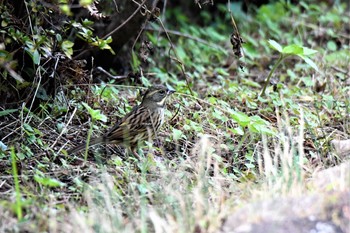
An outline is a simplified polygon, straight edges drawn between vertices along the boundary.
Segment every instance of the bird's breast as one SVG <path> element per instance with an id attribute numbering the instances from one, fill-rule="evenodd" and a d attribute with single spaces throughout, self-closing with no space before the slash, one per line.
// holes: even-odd
<path id="1" fill-rule="evenodd" d="M 164 121 L 164 108 L 158 108 L 154 110 L 151 115 L 152 126 L 155 131 L 158 131 L 161 126 L 163 125 Z"/>

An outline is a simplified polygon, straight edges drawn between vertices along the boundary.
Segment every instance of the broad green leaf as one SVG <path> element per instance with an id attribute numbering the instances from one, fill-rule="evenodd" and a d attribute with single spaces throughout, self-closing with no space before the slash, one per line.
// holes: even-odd
<path id="1" fill-rule="evenodd" d="M 72 53 L 73 55 L 73 51 L 72 47 L 74 46 L 74 43 L 68 40 L 64 40 L 61 45 L 61 48 L 63 52 L 64 52 L 67 57 L 71 58 Z"/>
<path id="2" fill-rule="evenodd" d="M 317 66 L 311 59 L 307 57 L 302 55 L 297 55 L 301 58 L 308 64 L 317 71 L 319 71 L 318 67 Z"/>
<path id="3" fill-rule="evenodd" d="M 29 132 L 34 133 L 34 129 L 29 125 L 27 124 L 23 124 L 24 129 L 28 131 Z"/>
<path id="4" fill-rule="evenodd" d="M 59 42 L 63 41 L 62 40 L 62 36 L 60 34 L 56 34 L 56 40 Z"/>
<path id="5" fill-rule="evenodd" d="M 280 52 L 282 52 L 282 46 L 280 44 L 273 40 L 268 40 L 268 42 L 270 46 L 271 47 L 276 50 Z"/>
<path id="6" fill-rule="evenodd" d="M 181 61 L 186 61 L 184 60 L 188 59 L 188 57 L 184 49 L 182 48 L 184 47 L 177 47 L 176 49 L 176 53 L 179 58 Z"/>
<path id="7" fill-rule="evenodd" d="M 176 141 L 180 139 L 182 137 L 183 133 L 182 131 L 177 129 L 173 129 L 173 139 Z"/>
<path id="8" fill-rule="evenodd" d="M 237 123 L 243 127 L 244 127 L 249 124 L 250 120 L 249 116 L 248 116 L 245 114 L 241 112 L 232 111 L 231 116 Z"/>
<path id="9" fill-rule="evenodd" d="M 40 54 L 37 49 L 35 51 L 34 49 L 33 57 L 33 61 L 35 65 L 36 63 L 36 65 L 40 63 L 40 56 L 41 58 Z"/>
<path id="10" fill-rule="evenodd" d="M 2 20 L 1 23 L 1 27 L 5 28 L 8 24 L 5 20 Z"/>
<path id="11" fill-rule="evenodd" d="M 292 44 L 294 45 L 289 45 L 283 48 L 282 51 L 283 54 L 293 54 L 295 55 L 304 54 L 304 52 L 303 47 L 299 46 L 300 45 Z"/>
<path id="12" fill-rule="evenodd" d="M 111 36 L 109 36 L 109 37 L 105 39 L 105 40 L 107 44 L 112 42 L 113 40 Z"/>
<path id="13" fill-rule="evenodd" d="M 331 51 L 336 51 L 337 50 L 337 46 L 335 42 L 331 40 L 327 42 L 327 49 Z"/>
<path id="14" fill-rule="evenodd" d="M 275 133 L 265 125 L 259 124 L 251 124 L 250 126 L 249 124 L 249 129 L 251 132 L 258 133 L 264 133 L 270 135 L 275 135 Z"/>
<path id="15" fill-rule="evenodd" d="M 305 47 L 303 47 L 303 55 L 306 56 L 312 55 L 318 52 L 319 51 L 315 50 Z"/>
<path id="16" fill-rule="evenodd" d="M 151 81 L 150 83 L 149 79 L 145 78 L 147 77 L 141 76 L 141 79 L 142 83 L 145 87 L 149 87 L 152 86 Z"/>
<path id="17" fill-rule="evenodd" d="M 107 121 L 107 117 L 103 114 L 99 111 L 101 110 L 95 110 L 90 107 L 90 106 L 85 103 L 82 103 L 83 106 L 87 109 L 89 113 L 92 118 L 93 119 L 95 120 L 99 120 L 105 122 Z"/>
<path id="18" fill-rule="evenodd" d="M 93 21 L 86 19 L 85 18 L 82 22 L 83 25 L 87 27 L 91 26 L 95 23 Z"/>
<path id="19" fill-rule="evenodd" d="M 94 110 L 94 114 L 92 116 L 94 119 L 99 120 L 103 122 L 107 122 L 107 117 L 103 114 L 99 111 L 101 110 Z"/>
<path id="20" fill-rule="evenodd" d="M 237 127 L 233 129 L 231 128 L 229 128 L 230 131 L 236 135 L 244 135 L 244 132 L 241 127 Z"/>
<path id="21" fill-rule="evenodd" d="M 71 16 L 72 14 L 72 13 L 69 6 L 67 5 L 69 4 L 60 4 L 59 7 L 62 12 L 68 16 Z"/>
<path id="22" fill-rule="evenodd" d="M 68 40 L 64 40 L 62 43 L 62 48 L 68 49 L 66 48 L 72 48 L 74 45 L 74 43 Z"/>
<path id="23" fill-rule="evenodd" d="M 81 104 L 88 110 L 89 114 L 92 109 L 88 104 L 84 103 Z"/>
<path id="24" fill-rule="evenodd" d="M 228 119 L 221 111 L 214 109 L 214 112 L 212 114 L 215 118 L 224 122 L 226 122 Z"/>

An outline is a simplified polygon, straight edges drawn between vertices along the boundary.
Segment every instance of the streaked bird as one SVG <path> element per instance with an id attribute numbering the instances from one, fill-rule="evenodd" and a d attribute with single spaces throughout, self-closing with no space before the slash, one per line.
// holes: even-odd
<path id="1" fill-rule="evenodd" d="M 157 85 L 149 88 L 144 95 L 141 104 L 136 106 L 127 114 L 113 127 L 104 135 L 90 140 L 89 145 L 90 146 L 105 144 L 122 144 L 130 148 L 133 154 L 138 157 L 136 150 L 139 144 L 153 139 L 164 122 L 164 114 L 167 97 L 175 92 L 161 85 Z M 78 152 L 86 147 L 86 142 L 68 150 L 68 154 L 72 154 Z"/>

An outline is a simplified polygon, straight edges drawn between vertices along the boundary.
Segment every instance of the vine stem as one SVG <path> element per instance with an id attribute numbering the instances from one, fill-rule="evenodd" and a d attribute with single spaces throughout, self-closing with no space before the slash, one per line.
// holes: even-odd
<path id="1" fill-rule="evenodd" d="M 265 93 L 267 86 L 269 83 L 273 73 L 274 73 L 277 67 L 281 64 L 283 60 L 289 56 L 289 54 L 285 55 L 284 54 L 280 54 L 279 58 L 271 70 L 268 76 L 263 89 L 260 94 L 259 97 L 262 97 Z"/>

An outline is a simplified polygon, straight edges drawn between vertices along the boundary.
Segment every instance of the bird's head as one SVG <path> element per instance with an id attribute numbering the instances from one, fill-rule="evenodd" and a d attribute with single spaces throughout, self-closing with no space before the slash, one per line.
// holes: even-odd
<path id="1" fill-rule="evenodd" d="M 142 104 L 147 106 L 150 107 L 164 107 L 166 100 L 168 96 L 175 92 L 174 90 L 171 90 L 161 85 L 157 85 L 150 87 L 146 92 L 143 97 Z"/>

